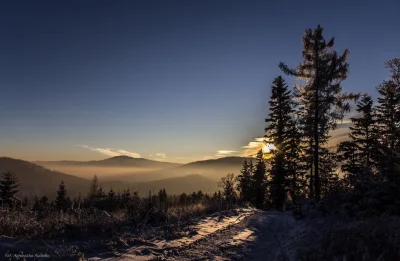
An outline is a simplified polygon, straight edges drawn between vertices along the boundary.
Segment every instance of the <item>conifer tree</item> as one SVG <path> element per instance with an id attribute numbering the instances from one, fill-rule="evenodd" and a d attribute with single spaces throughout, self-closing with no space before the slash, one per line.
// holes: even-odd
<path id="1" fill-rule="evenodd" d="M 399 163 L 400 155 L 400 75 L 400 60 L 398 57 L 387 62 L 386 66 L 390 71 L 390 79 L 384 82 L 376 88 L 381 96 L 378 99 L 378 105 L 376 106 L 377 120 L 379 132 L 379 140 L 381 145 L 380 168 L 381 175 L 387 180 L 392 181 L 400 175 Z"/>
<path id="2" fill-rule="evenodd" d="M 349 184 L 353 186 L 360 181 L 372 178 L 372 174 L 376 171 L 377 165 L 376 158 L 378 155 L 376 141 L 378 139 L 376 125 L 376 118 L 374 113 L 373 102 L 372 98 L 365 93 L 358 102 L 356 110 L 360 116 L 351 118 L 353 124 L 350 128 L 351 133 L 349 135 L 350 140 L 340 143 L 338 147 L 338 158 L 342 163 L 341 170 L 345 173 L 345 177 Z"/>
<path id="3" fill-rule="evenodd" d="M 186 193 L 182 193 L 179 197 L 179 203 L 181 204 L 185 204 L 187 201 L 188 197 Z M 216 197 L 216 192 L 214 193 L 215 195 Z"/>
<path id="4" fill-rule="evenodd" d="M 114 202 L 115 198 L 115 193 L 111 187 L 110 190 L 108 193 L 108 199 L 110 202 Z"/>
<path id="5" fill-rule="evenodd" d="M 266 194 L 267 183 L 266 174 L 266 165 L 263 156 L 263 151 L 259 150 L 256 157 L 256 163 L 255 170 L 254 172 L 252 181 L 254 194 L 253 203 L 257 208 L 262 208 L 264 205 Z"/>
<path id="6" fill-rule="evenodd" d="M 245 158 L 243 165 L 241 172 L 241 173 L 238 177 L 238 182 L 237 189 L 239 193 L 240 199 L 244 202 L 250 202 L 252 193 L 252 173 L 249 165 L 246 159 Z"/>
<path id="7" fill-rule="evenodd" d="M 340 167 L 341 170 L 344 174 L 344 180 L 347 187 L 351 187 L 355 185 L 359 180 L 359 175 L 360 171 L 357 153 L 358 146 L 352 141 L 344 141 L 339 144 L 337 150 L 338 156 L 338 160 L 342 163 Z"/>
<path id="8" fill-rule="evenodd" d="M 253 176 L 256 169 L 252 159 L 251 160 L 247 160 L 249 161 L 247 162 L 250 175 Z"/>
<path id="9" fill-rule="evenodd" d="M 233 173 L 229 173 L 218 182 L 218 186 L 222 188 L 223 190 L 223 194 L 228 204 L 230 205 L 233 203 L 237 196 L 236 191 L 236 183 L 237 179 L 236 179 L 234 174 Z"/>
<path id="10" fill-rule="evenodd" d="M 201 201 L 205 195 L 204 194 L 200 189 L 197 193 L 197 198 Z"/>
<path id="11" fill-rule="evenodd" d="M 356 98 L 356 95 L 342 93 L 341 82 L 347 78 L 348 70 L 348 63 L 346 62 L 348 51 L 347 49 L 340 56 L 333 50 L 334 38 L 326 42 L 322 34 L 324 29 L 319 25 L 314 31 L 307 29 L 303 38 L 303 50 L 302 54 L 304 59 L 296 69 L 289 69 L 285 64 L 281 63 L 280 67 L 286 74 L 295 76 L 299 79 L 305 81 L 304 85 L 295 85 L 295 93 L 298 99 L 298 103 L 302 118 L 300 122 L 303 126 L 303 130 L 308 139 L 308 143 L 310 147 L 308 152 L 311 153 L 313 172 L 311 176 L 316 200 L 321 198 L 321 186 L 319 165 L 320 155 L 320 150 L 329 131 L 337 128 L 337 121 L 343 119 L 345 112 L 349 111 L 350 107 L 348 101 Z"/>
<path id="12" fill-rule="evenodd" d="M 121 197 L 124 204 L 128 203 L 131 197 L 131 194 L 129 188 L 126 190 L 124 190 Z"/>
<path id="13" fill-rule="evenodd" d="M 98 192 L 99 186 L 99 181 L 97 175 L 94 175 L 93 179 L 92 179 L 89 191 L 89 198 L 93 199 L 96 198 Z"/>
<path id="14" fill-rule="evenodd" d="M 97 192 L 97 198 L 101 200 L 105 198 L 106 195 L 104 190 L 101 185 L 100 187 L 99 185 L 99 188 Z"/>
<path id="15" fill-rule="evenodd" d="M 320 152 L 320 159 L 319 163 L 320 165 L 319 170 L 320 168 L 321 182 L 321 194 L 322 196 L 326 196 L 333 193 L 338 191 L 339 187 L 339 177 L 337 171 L 337 162 L 335 153 L 334 153 L 330 151 L 326 148 L 322 148 Z"/>
<path id="16" fill-rule="evenodd" d="M 60 182 L 59 188 L 57 192 L 56 201 L 55 199 L 55 204 L 58 209 L 64 209 L 66 208 L 68 203 L 67 196 L 67 192 L 66 187 L 63 181 Z"/>
<path id="17" fill-rule="evenodd" d="M 265 129 L 265 137 L 267 141 L 273 143 L 276 149 L 273 152 L 270 174 L 271 176 L 270 186 L 271 190 L 271 200 L 276 209 L 282 210 L 286 197 L 286 187 L 288 178 L 287 165 L 286 163 L 288 148 L 289 131 L 294 123 L 293 122 L 292 118 L 294 110 L 292 101 L 291 92 L 288 88 L 283 78 L 280 76 L 273 81 L 272 92 L 269 103 L 270 107 L 270 112 L 266 120 L 267 126 Z"/>
<path id="18" fill-rule="evenodd" d="M 12 201 L 14 197 L 18 191 L 17 189 L 19 185 L 17 179 L 17 178 L 14 173 L 13 173 L 9 171 L 1 174 L 3 174 L 2 180 L 0 180 L 0 199 L 1 199 L 4 206 L 11 206 L 12 202 Z"/>
<path id="19" fill-rule="evenodd" d="M 161 189 L 160 189 L 159 193 L 158 191 L 159 203 L 159 211 L 161 212 L 163 212 L 161 211 L 166 212 L 168 207 L 167 204 L 167 198 L 168 200 L 167 194 L 165 188 Z"/>
<path id="20" fill-rule="evenodd" d="M 292 202 L 296 203 L 297 199 L 306 197 L 307 186 L 305 176 L 307 168 L 307 164 L 303 157 L 303 146 L 301 140 L 301 134 L 297 126 L 297 122 L 293 120 L 293 121 L 288 131 L 287 145 L 286 149 L 285 160 L 287 176 L 286 179 L 286 186 L 290 195 Z"/>

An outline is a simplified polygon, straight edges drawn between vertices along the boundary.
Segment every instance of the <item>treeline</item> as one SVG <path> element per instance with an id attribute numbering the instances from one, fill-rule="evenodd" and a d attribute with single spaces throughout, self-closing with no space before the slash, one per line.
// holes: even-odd
<path id="1" fill-rule="evenodd" d="M 40 197 L 36 196 L 30 199 L 27 197 L 19 198 L 15 196 L 19 192 L 17 176 L 11 172 L 4 172 L 0 182 L 0 197 L 2 209 L 8 209 L 28 206 L 30 204 L 34 210 L 40 211 L 47 207 L 57 210 L 64 211 L 71 209 L 89 208 L 93 207 L 101 210 L 110 211 L 110 212 L 123 209 L 133 202 L 137 203 L 143 199 L 147 200 L 152 206 L 157 206 L 161 210 L 167 211 L 168 206 L 172 206 L 194 204 L 209 202 L 213 202 L 221 204 L 237 204 L 238 200 L 232 200 L 229 195 L 225 196 L 219 191 L 212 194 L 204 193 L 201 190 L 187 194 L 183 193 L 179 195 L 168 195 L 166 189 L 161 189 L 158 191 L 149 191 L 148 197 L 143 198 L 139 196 L 137 191 L 131 192 L 128 188 L 122 192 L 116 192 L 111 188 L 107 191 L 100 185 L 98 177 L 95 175 L 91 182 L 89 193 L 83 197 L 80 195 L 71 199 L 68 193 L 67 188 L 63 181 L 59 184 L 55 200 L 51 201 L 45 196 Z"/>
<path id="2" fill-rule="evenodd" d="M 266 169 L 262 159 L 262 151 L 258 153 L 256 167 L 245 160 L 242 172 L 238 177 L 237 191 L 241 200 L 252 203 L 256 207 L 282 209 L 286 203 L 293 203 L 309 198 L 317 201 L 329 195 L 346 193 L 355 189 L 367 191 L 366 184 L 389 184 L 400 192 L 400 168 L 400 58 L 395 58 L 385 63 L 389 71 L 389 79 L 384 81 L 376 89 L 380 95 L 375 106 L 370 94 L 343 93 L 341 82 L 347 78 L 349 65 L 347 61 L 348 49 L 339 55 L 334 49 L 334 38 L 327 41 L 323 36 L 323 30 L 319 25 L 315 30 L 307 29 L 303 38 L 303 61 L 293 70 L 283 63 L 279 65 L 284 74 L 298 78 L 292 90 L 281 75 L 273 81 L 270 102 L 270 112 L 266 120 L 265 141 L 274 145 L 276 149 L 272 150 L 272 158 Z M 337 129 L 338 125 L 344 118 L 346 113 L 350 112 L 352 102 L 356 105 L 357 116 L 350 118 L 352 123 L 348 140 L 339 144 L 336 148 L 329 148 L 330 131 Z"/>
<path id="3" fill-rule="evenodd" d="M 95 236 L 113 235 L 125 226 L 138 229 L 148 226 L 168 226 L 168 224 L 184 224 L 194 217 L 238 207 L 240 203 L 237 199 L 232 201 L 230 197 L 219 191 L 212 194 L 208 194 L 201 191 L 193 192 L 189 194 L 183 193 L 179 195 L 169 195 L 164 188 L 154 192 L 150 190 L 147 197 L 139 197 L 138 192 L 130 192 L 128 188 L 122 192 L 116 192 L 112 189 L 106 191 L 100 185 L 96 175 L 92 180 L 89 192 L 86 196 L 69 197 L 67 188 L 63 181 L 59 184 L 56 198 L 52 201 L 46 196 L 41 197 L 35 196 L 31 198 L 26 197 L 20 198 L 16 197 L 18 190 L 18 181 L 15 174 L 6 171 L 0 180 L 0 194 L 1 198 L 0 213 L 0 235 L 11 236 L 9 237 L 20 236 L 27 238 L 46 238 L 61 237 L 70 239 L 83 238 Z"/>

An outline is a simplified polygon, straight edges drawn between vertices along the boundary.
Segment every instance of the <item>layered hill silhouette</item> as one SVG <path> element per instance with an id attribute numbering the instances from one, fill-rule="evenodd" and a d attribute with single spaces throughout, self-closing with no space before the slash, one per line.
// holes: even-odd
<path id="1" fill-rule="evenodd" d="M 102 179 L 107 181 L 116 180 L 131 182 L 146 182 L 164 179 L 180 177 L 196 174 L 199 174 L 205 177 L 216 181 L 230 173 L 239 174 L 243 163 L 246 157 L 226 157 L 192 162 L 185 164 L 180 164 L 154 161 L 142 158 L 133 158 L 126 156 L 117 156 L 105 160 L 80 162 L 81 161 L 64 161 L 34 162 L 50 169 L 89 179 L 96 174 Z M 247 160 L 255 160 L 248 157 Z"/>
<path id="2" fill-rule="evenodd" d="M 89 189 L 91 180 L 60 172 L 48 169 L 42 166 L 22 160 L 5 157 L 0 157 L 0 173 L 8 171 L 15 173 L 18 179 L 20 195 L 32 196 L 36 195 L 41 196 L 46 196 L 50 198 L 54 198 L 61 180 L 63 180 L 67 187 L 68 195 L 72 198 L 79 195 L 85 196 Z M 200 190 L 211 193 L 217 190 L 217 183 L 213 180 L 200 175 L 187 175 L 182 177 L 162 178 L 156 180 L 145 182 L 132 182 L 122 181 L 115 178 L 111 180 L 104 180 L 100 179 L 100 185 L 107 191 L 111 188 L 117 192 L 126 189 L 130 189 L 130 191 L 138 191 L 140 195 L 145 196 L 151 191 L 157 192 L 160 188 L 165 188 L 169 194 L 173 194 L 188 193 Z"/>
<path id="3" fill-rule="evenodd" d="M 90 180 L 59 172 L 50 170 L 42 166 L 25 161 L 6 157 L 0 157 L 0 173 L 10 171 L 16 174 L 20 187 L 18 188 L 22 194 L 29 195 L 47 196 L 52 198 L 55 197 L 59 184 L 63 180 L 67 186 L 68 190 L 70 196 L 74 196 L 80 192 L 85 193 L 87 192 L 90 184 Z"/>
<path id="4" fill-rule="evenodd" d="M 198 174 L 204 177 L 217 181 L 221 178 L 225 176 L 229 173 L 239 174 L 245 159 L 249 160 L 253 160 L 255 164 L 254 159 L 250 158 L 240 157 L 226 157 L 222 158 L 214 159 L 207 160 L 197 161 L 181 165 L 177 167 L 145 172 L 139 172 L 113 176 L 112 178 L 126 181 L 139 182 L 158 180 L 162 179 L 186 176 L 187 175 Z"/>
<path id="5" fill-rule="evenodd" d="M 53 165 L 72 166 L 84 166 L 107 167 L 126 167 L 147 168 L 152 168 L 152 169 L 156 168 L 160 169 L 174 167 L 179 166 L 182 164 L 174 163 L 157 161 L 144 158 L 135 158 L 127 156 L 117 156 L 106 159 L 94 161 L 51 161 L 39 161 L 33 162 L 43 166 L 49 165 L 49 166 Z"/>

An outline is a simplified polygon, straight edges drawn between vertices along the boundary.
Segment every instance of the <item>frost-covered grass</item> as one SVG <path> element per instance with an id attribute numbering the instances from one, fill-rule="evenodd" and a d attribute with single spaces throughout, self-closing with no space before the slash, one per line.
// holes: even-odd
<path id="1" fill-rule="evenodd" d="M 304 202 L 294 208 L 294 215 L 301 219 L 302 228 L 297 239 L 299 260 L 306 261 L 322 260 L 331 261 L 395 261 L 400 260 L 400 196 L 398 183 L 379 182 L 360 184 L 355 188 L 345 193 L 328 197 L 317 203 L 311 200 Z"/>
<path id="2" fill-rule="evenodd" d="M 121 209 L 110 212 L 93 208 L 75 209 L 68 209 L 65 211 L 60 211 L 53 208 L 49 208 L 40 212 L 28 207 L 11 210 L 4 210 L 0 211 L 0 236 L 15 237 L 28 239 L 47 238 L 62 238 L 65 240 L 70 240 L 83 239 L 98 236 L 106 237 L 111 236 L 116 232 L 120 232 L 127 229 L 139 230 L 146 227 L 179 225 L 194 217 L 198 217 L 219 211 L 225 208 L 229 209 L 231 206 L 198 202 L 198 203 L 178 205 L 170 207 L 166 209 L 160 209 L 156 206 L 150 207 L 142 205 L 132 206 L 128 209 Z"/>
<path id="3" fill-rule="evenodd" d="M 30 251 L 33 247 L 38 251 L 43 251 L 50 253 L 52 257 L 75 257 L 83 253 L 87 257 L 102 260 L 119 260 L 123 257 L 133 260 L 148 260 L 157 256 L 161 253 L 189 245 L 241 221 L 252 214 L 257 210 L 251 209 L 228 209 L 215 212 L 215 209 L 202 204 L 195 204 L 171 208 L 168 212 L 170 218 L 167 222 L 136 228 L 131 225 L 123 212 L 110 213 L 117 216 L 113 227 L 109 224 L 114 219 L 113 215 L 106 220 L 107 215 L 103 213 L 98 221 L 93 214 L 91 224 L 95 226 L 99 231 L 89 233 L 87 228 L 89 219 L 84 217 L 85 222 L 78 223 L 77 219 L 72 218 L 69 222 L 73 224 L 73 228 L 80 226 L 85 227 L 86 232 L 79 237 L 67 239 L 67 233 L 77 233 L 78 230 L 67 232 L 61 224 L 54 233 L 54 237 L 41 240 L 22 241 L 0 236 L 0 243 L 7 247 L 0 250 L 0 254 L 8 248 L 11 252 Z M 29 229 L 38 230 L 39 226 L 48 225 L 44 229 L 57 226 L 59 222 L 53 222 L 61 216 L 49 216 L 39 220 L 30 220 L 24 219 L 26 223 L 31 223 L 24 228 L 27 230 L 13 231 L 25 235 Z M 22 212 L 7 212 L 7 226 L 20 227 L 23 217 Z M 42 230 L 30 232 L 33 238 L 41 238 Z M 66 221 L 71 215 L 65 213 L 62 218 Z M 120 253 L 117 257 L 113 256 L 114 251 Z M 108 227 L 115 230 L 106 231 Z M 11 217 L 17 218 L 11 222 Z M 106 226 L 101 230 L 99 226 Z M 11 216 L 18 213 L 22 215 Z M 4 223 L 1 227 L 6 227 Z"/>

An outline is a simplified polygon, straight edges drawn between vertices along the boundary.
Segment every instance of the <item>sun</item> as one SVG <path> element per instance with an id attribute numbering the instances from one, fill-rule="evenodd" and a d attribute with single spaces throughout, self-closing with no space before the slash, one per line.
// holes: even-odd
<path id="1" fill-rule="evenodd" d="M 270 153 L 271 151 L 269 144 L 264 144 L 263 148 L 262 148 L 264 153 Z"/>

